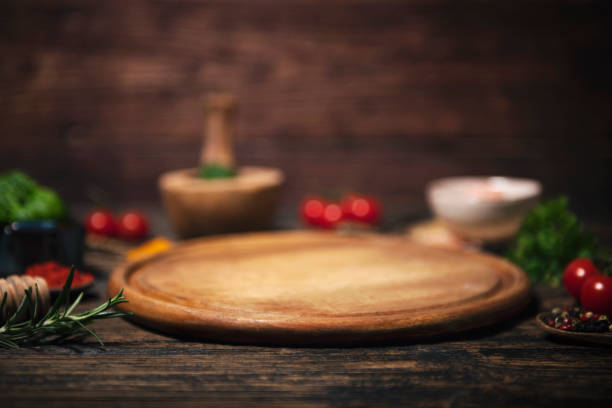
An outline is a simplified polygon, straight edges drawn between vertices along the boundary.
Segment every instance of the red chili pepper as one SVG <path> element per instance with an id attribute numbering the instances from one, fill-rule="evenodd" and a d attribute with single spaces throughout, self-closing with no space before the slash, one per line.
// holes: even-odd
<path id="1" fill-rule="evenodd" d="M 43 277 L 46 281 L 50 289 L 60 289 L 64 284 L 70 271 L 69 267 L 61 265 L 53 261 L 50 261 L 42 263 L 36 264 L 29 266 L 24 273 L 29 276 L 36 276 Z M 83 285 L 93 281 L 93 275 L 86 273 L 80 272 L 76 269 L 75 269 L 71 286 L 74 287 Z"/>

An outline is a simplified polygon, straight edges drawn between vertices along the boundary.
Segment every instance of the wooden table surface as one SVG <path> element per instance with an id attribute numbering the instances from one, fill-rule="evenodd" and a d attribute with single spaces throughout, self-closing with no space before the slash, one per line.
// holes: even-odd
<path id="1" fill-rule="evenodd" d="M 24 348 L 15 351 L 0 350 L 0 407 L 45 406 L 112 406 L 170 406 L 239 406 L 252 405 L 275 406 L 385 406 L 389 405 L 447 407 L 478 406 L 612 406 L 612 349 L 558 342 L 545 336 L 535 325 L 534 316 L 537 310 L 571 303 L 561 288 L 535 287 L 533 303 L 522 315 L 504 324 L 451 337 L 418 343 L 402 343 L 353 348 L 310 348 L 266 347 L 207 343 L 175 338 L 139 327 L 125 320 L 115 319 L 94 323 L 93 327 L 106 344 L 101 348 L 92 337 L 82 343 Z M 107 274 L 118 259 L 90 253 L 87 260 L 98 265 L 102 273 Z M 85 305 L 94 306 L 104 292 L 104 282 L 101 278 Z"/>

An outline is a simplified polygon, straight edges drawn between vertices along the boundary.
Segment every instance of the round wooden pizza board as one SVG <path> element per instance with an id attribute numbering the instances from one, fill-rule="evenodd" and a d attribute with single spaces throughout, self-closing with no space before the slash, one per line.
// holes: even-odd
<path id="1" fill-rule="evenodd" d="M 155 329 L 188 336 L 233 343 L 288 344 L 300 345 L 315 344 L 340 345 L 369 343 L 397 339 L 415 339 L 451 333 L 494 323 L 520 311 L 529 300 L 529 285 L 525 274 L 517 267 L 499 258 L 483 254 L 444 250 L 419 245 L 402 238 L 370 234 L 344 235 L 331 232 L 294 231 L 236 235 L 188 241 L 165 253 L 137 262 L 124 264 L 116 269 L 109 280 L 109 294 L 116 294 L 122 287 L 129 302 L 121 305 L 122 310 L 134 312 L 136 320 Z"/>

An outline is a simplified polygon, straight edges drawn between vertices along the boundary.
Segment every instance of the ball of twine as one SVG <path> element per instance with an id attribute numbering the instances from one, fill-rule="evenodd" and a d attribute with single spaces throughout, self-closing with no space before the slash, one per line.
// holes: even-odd
<path id="1" fill-rule="evenodd" d="M 36 297 L 36 286 L 38 289 L 39 298 L 38 309 L 38 317 L 42 316 L 50 309 L 50 294 L 48 286 L 44 278 L 38 277 L 12 275 L 4 279 L 0 279 L 0 304 L 6 292 L 6 299 L 4 307 L 0 316 L 0 323 L 3 324 L 15 313 L 22 300 L 26 295 L 26 290 L 32 287 L 32 296 Z"/>

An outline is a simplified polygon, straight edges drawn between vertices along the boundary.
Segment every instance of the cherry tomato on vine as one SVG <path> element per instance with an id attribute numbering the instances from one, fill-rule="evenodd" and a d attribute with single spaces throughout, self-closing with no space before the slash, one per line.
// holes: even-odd
<path id="1" fill-rule="evenodd" d="M 112 236 L 116 234 L 117 230 L 117 226 L 111 212 L 107 210 L 101 209 L 96 209 L 88 214 L 86 218 L 85 223 L 86 231 L 89 233 L 106 236 Z"/>
<path id="2" fill-rule="evenodd" d="M 322 198 L 318 197 L 311 197 L 304 200 L 300 208 L 300 211 L 303 221 L 309 225 L 322 228 L 334 228 L 338 222 L 342 219 L 342 208 L 337 204 L 328 202 Z"/>
<path id="3" fill-rule="evenodd" d="M 580 295 L 580 302 L 584 308 L 595 313 L 607 314 L 608 316 L 612 315 L 612 277 L 601 275 L 595 275 L 588 278 L 582 287 Z"/>
<path id="4" fill-rule="evenodd" d="M 300 207 L 300 213 L 303 221 L 309 225 L 314 226 L 319 226 L 323 221 L 323 215 L 327 202 L 323 199 L 319 197 L 307 197 L 302 203 Z"/>
<path id="5" fill-rule="evenodd" d="M 580 300 L 581 289 L 583 285 L 591 276 L 600 274 L 599 270 L 589 258 L 578 258 L 568 264 L 564 271 L 562 280 L 564 285 L 568 292 L 571 295 L 578 300 Z"/>
<path id="6" fill-rule="evenodd" d="M 119 237 L 126 239 L 135 239 L 133 240 L 141 239 L 147 236 L 149 231 L 149 225 L 146 217 L 141 213 L 137 211 L 125 211 L 119 219 L 118 228 Z"/>
<path id="7" fill-rule="evenodd" d="M 329 203 L 325 206 L 322 218 L 322 223 L 319 225 L 324 228 L 334 228 L 338 222 L 342 221 L 343 213 L 341 207 L 335 203 Z"/>
<path id="8" fill-rule="evenodd" d="M 372 225 L 378 222 L 380 218 L 380 205 L 377 200 L 372 197 L 356 195 L 349 195 L 343 199 L 341 205 L 344 219 L 356 221 Z"/>

